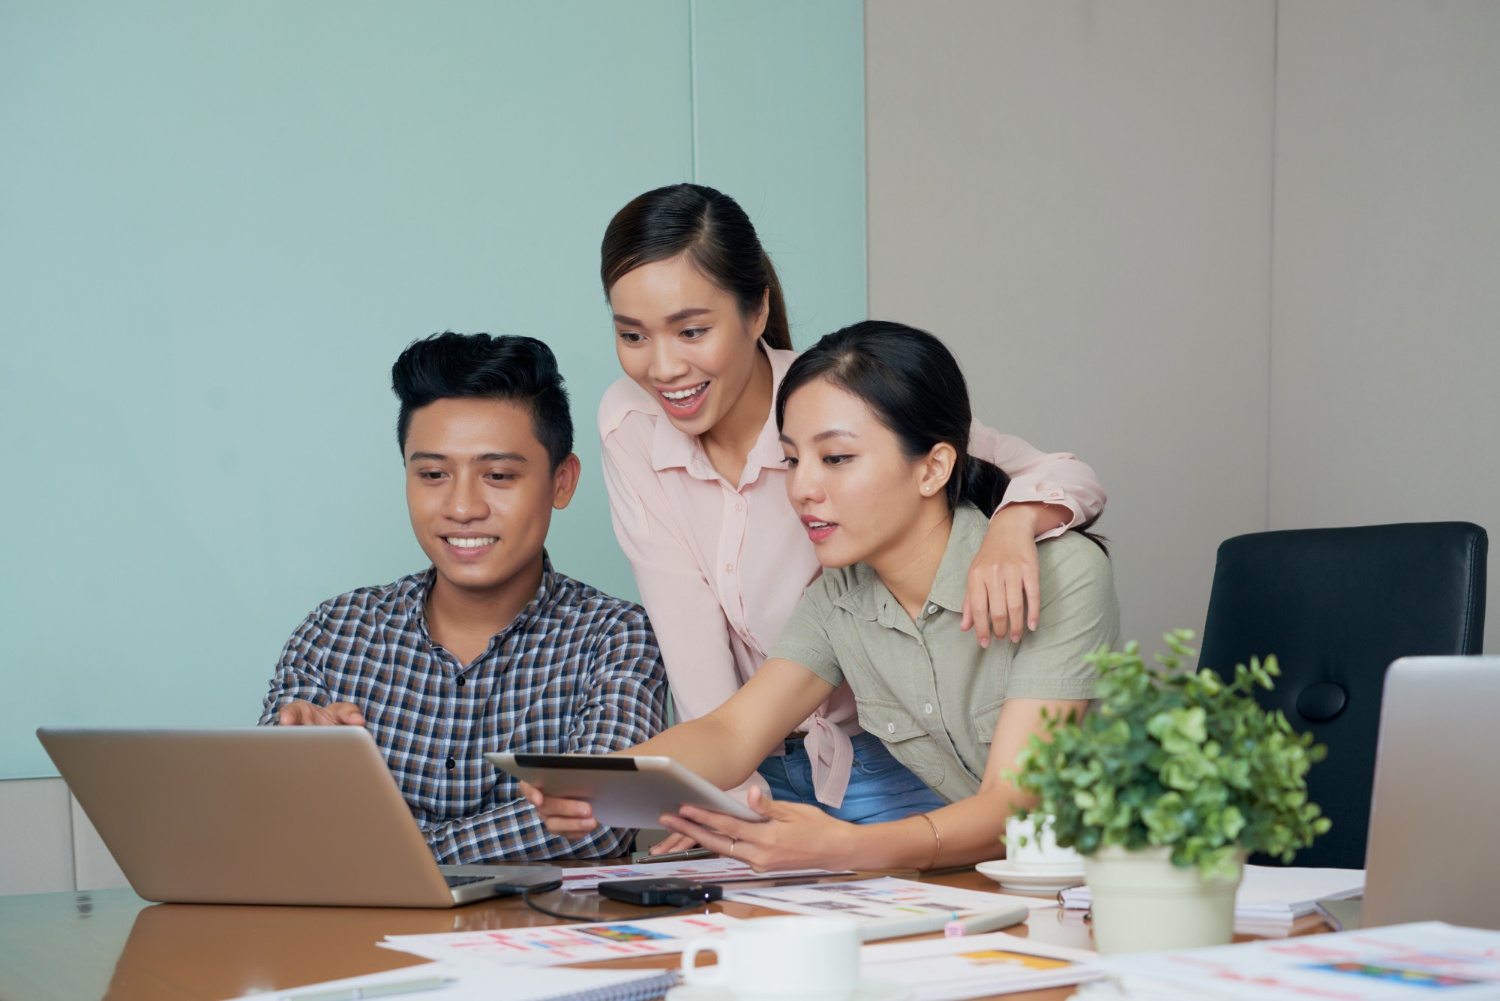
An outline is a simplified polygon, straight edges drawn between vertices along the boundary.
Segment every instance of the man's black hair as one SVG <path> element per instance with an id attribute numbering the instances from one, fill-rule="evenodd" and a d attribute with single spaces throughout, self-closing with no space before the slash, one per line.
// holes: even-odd
<path id="1" fill-rule="evenodd" d="M 414 411 L 444 398 L 477 398 L 513 401 L 530 409 L 534 435 L 546 449 L 553 472 L 572 451 L 573 431 L 567 392 L 552 351 L 544 342 L 527 336 L 460 334 L 449 331 L 412 342 L 399 356 L 392 369 L 392 389 L 401 401 L 396 434 L 404 457 L 406 437 Z"/>

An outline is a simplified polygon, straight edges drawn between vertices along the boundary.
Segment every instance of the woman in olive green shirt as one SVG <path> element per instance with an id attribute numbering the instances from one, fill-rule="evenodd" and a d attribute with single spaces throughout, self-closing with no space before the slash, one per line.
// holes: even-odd
<path id="1" fill-rule="evenodd" d="M 1007 482 L 1001 470 L 966 454 L 971 415 L 964 379 L 952 354 L 932 335 L 897 324 L 868 320 L 827 336 L 792 364 L 775 405 L 788 471 L 787 490 L 825 570 L 809 587 L 770 658 L 735 696 L 707 716 L 676 726 L 626 753 L 668 755 L 723 788 L 735 787 L 844 679 L 855 694 L 861 724 L 948 803 L 937 810 L 882 824 L 853 825 L 801 804 L 773 802 L 754 789 L 748 801 L 768 822 L 751 823 L 692 807 L 662 818 L 663 826 L 763 870 L 788 867 L 917 868 L 965 864 L 1001 855 L 999 840 L 1011 809 L 1028 803 L 1004 776 L 1029 737 L 1042 729 L 1042 713 L 1083 712 L 1094 692 L 1094 672 L 1082 657 L 1118 638 L 1118 608 L 1107 556 L 1095 541 L 1076 531 L 1038 545 L 1042 585 L 1040 627 L 1016 644 L 998 642 L 982 648 L 960 630 L 966 573 Z M 544 797 L 529 786 L 526 792 L 556 834 L 583 835 L 596 825 L 585 802 Z"/>

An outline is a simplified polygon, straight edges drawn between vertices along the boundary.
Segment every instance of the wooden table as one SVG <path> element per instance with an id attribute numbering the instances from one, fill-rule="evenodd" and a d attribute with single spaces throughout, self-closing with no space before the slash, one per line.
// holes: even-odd
<path id="1" fill-rule="evenodd" d="M 552 924 L 554 920 L 528 908 L 516 897 L 441 910 L 149 904 L 127 889 L 0 897 L 0 1001 L 220 1001 L 254 991 L 286 990 L 322 981 L 414 965 L 426 960 L 375 946 L 385 935 L 437 933 Z M 1088 929 L 1081 916 L 1045 909 L 1011 932 L 1057 944 L 1089 948 Z M 588 893 L 551 893 L 539 897 L 546 907 L 604 919 L 649 916 L 649 912 Z M 996 885 L 971 870 L 922 877 L 932 883 L 993 891 Z M 725 900 L 711 907 L 740 918 L 778 912 Z M 1071 987 L 1005 996 L 1030 1001 L 1053 1001 L 1072 995 Z M 675 955 L 631 961 L 638 966 L 674 966 L 679 959 Z"/>

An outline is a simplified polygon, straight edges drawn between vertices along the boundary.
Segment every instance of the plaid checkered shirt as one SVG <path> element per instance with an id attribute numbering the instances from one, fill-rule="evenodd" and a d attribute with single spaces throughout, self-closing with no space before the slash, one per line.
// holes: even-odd
<path id="1" fill-rule="evenodd" d="M 526 859 L 614 857 L 628 852 L 634 832 L 600 827 L 578 842 L 548 833 L 533 808 L 517 795 L 516 781 L 482 758 L 489 751 L 602 753 L 634 746 L 665 726 L 665 675 L 657 644 L 643 609 L 553 571 L 548 561 L 536 596 L 511 623 L 494 636 L 485 652 L 467 667 L 429 638 L 423 606 L 434 575 L 432 568 L 387 585 L 358 589 L 323 603 L 305 619 L 288 640 L 264 703 L 260 724 L 273 724 L 281 707 L 300 698 L 323 706 L 340 700 L 357 704 L 438 861 L 444 864 Z"/>

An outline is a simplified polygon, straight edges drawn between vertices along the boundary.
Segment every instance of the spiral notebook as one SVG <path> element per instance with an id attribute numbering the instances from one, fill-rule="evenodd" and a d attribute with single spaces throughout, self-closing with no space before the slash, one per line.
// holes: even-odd
<path id="1" fill-rule="evenodd" d="M 401 990 L 402 985 L 411 985 L 413 1001 L 495 1001 L 496 997 L 512 1001 L 652 1001 L 661 997 L 681 980 L 677 969 L 590 969 L 555 967 L 521 967 L 468 963 L 462 964 L 434 963 L 309 985 L 276 993 L 262 992 L 245 996 L 235 1001 L 298 1001 L 303 998 L 360 997 L 359 991 L 378 988 L 382 997 Z M 440 977 L 446 984 L 433 990 L 431 981 Z"/>

